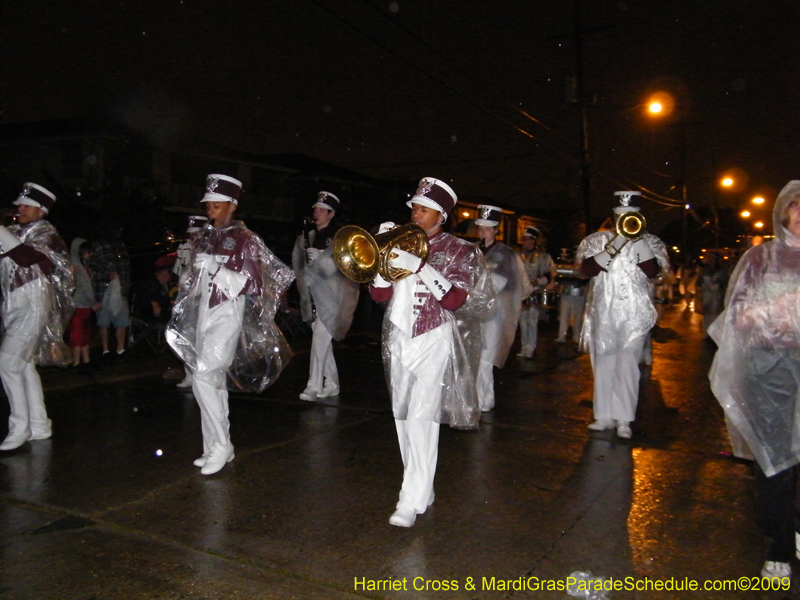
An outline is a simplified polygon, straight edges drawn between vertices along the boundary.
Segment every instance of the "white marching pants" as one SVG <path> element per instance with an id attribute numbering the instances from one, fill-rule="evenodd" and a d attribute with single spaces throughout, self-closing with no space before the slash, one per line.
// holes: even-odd
<path id="1" fill-rule="evenodd" d="M 418 515 L 424 513 L 433 498 L 433 485 L 438 458 L 438 443 L 440 427 L 440 423 L 429 421 L 419 421 L 395 420 L 396 427 L 404 470 L 403 482 L 396 508 L 413 508 Z"/>
<path id="2" fill-rule="evenodd" d="M 328 388 L 339 387 L 339 378 L 332 347 L 332 335 L 318 317 L 312 324 L 313 334 L 312 338 L 310 362 L 310 373 L 307 387 L 318 393 L 322 391 L 326 383 Z"/>
<path id="3" fill-rule="evenodd" d="M 242 323 L 244 308 L 244 299 L 240 296 L 237 301 L 228 301 L 209 309 L 201 309 L 197 326 L 197 363 L 192 382 L 193 392 L 200 408 L 204 450 L 205 455 L 214 443 L 226 445 L 230 442 L 227 379 L 227 371 L 234 358 Z M 207 302 L 202 298 L 203 307 Z"/>
<path id="4" fill-rule="evenodd" d="M 502 332 L 500 323 L 494 318 L 483 322 L 481 327 L 482 339 L 482 348 L 476 381 L 480 409 L 483 413 L 494 409 L 495 401 L 493 369 Z"/>
<path id="5" fill-rule="evenodd" d="M 585 296 L 579 296 L 561 295 L 559 318 L 559 328 L 558 339 L 565 341 L 571 319 L 573 324 L 573 328 L 572 339 L 577 341 L 580 337 L 582 323 L 581 319 L 585 301 Z"/>
<path id="6" fill-rule="evenodd" d="M 596 355 L 592 350 L 590 354 L 594 377 L 594 419 L 599 420 L 615 420 L 627 422 L 634 421 L 638 402 L 639 384 L 640 375 L 639 364 L 646 336 L 640 336 L 616 353 L 605 355 Z"/>
<path id="7" fill-rule="evenodd" d="M 8 438 L 25 438 L 45 436 L 49 434 L 51 426 L 47 416 L 40 378 L 32 361 L 32 356 L 36 342 L 46 322 L 49 306 L 45 290 L 34 281 L 13 291 L 6 300 L 3 307 L 3 320 L 6 327 L 6 334 L 0 346 L 0 377 L 10 405 L 9 429 Z"/>
<path id="8" fill-rule="evenodd" d="M 417 514 L 424 513 L 433 498 L 433 486 L 438 457 L 439 419 L 441 411 L 442 379 L 451 354 L 451 325 L 447 323 L 437 328 L 414 338 L 398 333 L 402 340 L 393 350 L 391 366 L 392 397 L 399 445 L 404 468 L 404 475 L 397 508 L 413 508 Z M 407 402 L 406 419 L 397 419 L 398 413 L 402 416 L 404 403 Z"/>
<path id="9" fill-rule="evenodd" d="M 519 322 L 522 349 L 521 352 L 531 356 L 536 348 L 538 339 L 538 332 L 539 310 L 534 306 L 529 306 L 522 309 Z"/>

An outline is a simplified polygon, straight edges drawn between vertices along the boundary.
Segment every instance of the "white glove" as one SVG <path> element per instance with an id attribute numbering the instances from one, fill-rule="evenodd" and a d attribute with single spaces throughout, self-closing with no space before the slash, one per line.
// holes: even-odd
<path id="1" fill-rule="evenodd" d="M 0 225 L 0 246 L 2 253 L 6 253 L 10 251 L 17 246 L 21 244 L 18 238 L 12 233 L 4 226 Z"/>
<path id="2" fill-rule="evenodd" d="M 417 275 L 426 286 L 437 301 L 441 301 L 444 295 L 452 288 L 452 284 L 430 265 L 426 264 Z"/>
<path id="3" fill-rule="evenodd" d="M 504 289 L 508 280 L 503 276 L 496 273 L 492 273 L 491 276 L 492 284 L 495 292 L 498 293 Z"/>
<path id="4" fill-rule="evenodd" d="M 639 263 L 655 258 L 655 256 L 651 248 L 643 238 L 640 238 L 633 243 L 633 248 L 637 255 L 637 263 Z"/>
<path id="5" fill-rule="evenodd" d="M 403 269 L 416 274 L 420 269 L 422 262 L 420 258 L 410 253 L 398 248 L 391 249 L 391 256 L 388 262 L 389 266 L 399 269 Z"/>
<path id="6" fill-rule="evenodd" d="M 377 274 L 372 282 L 373 287 L 378 288 L 382 288 L 391 287 L 392 283 L 383 278 L 380 274 Z"/>
<path id="7" fill-rule="evenodd" d="M 205 270 L 212 274 L 216 271 L 217 267 L 217 262 L 213 256 L 209 254 L 205 253 L 198 253 L 195 257 L 194 265 L 197 270 Z"/>
<path id="8" fill-rule="evenodd" d="M 220 268 L 213 279 L 215 284 L 229 299 L 238 296 L 243 288 L 247 284 L 248 278 L 244 275 L 226 268 Z"/>
<path id="9" fill-rule="evenodd" d="M 314 248 L 309 248 L 306 250 L 306 254 L 309 262 L 313 262 L 314 261 L 318 258 L 322 251 L 320 249 Z"/>
<path id="10" fill-rule="evenodd" d="M 537 278 L 537 286 L 546 286 L 548 283 L 548 278 L 544 276 Z"/>
<path id="11" fill-rule="evenodd" d="M 396 226 L 394 222 L 383 222 L 379 227 L 378 234 L 381 234 L 386 232 L 392 229 Z"/>

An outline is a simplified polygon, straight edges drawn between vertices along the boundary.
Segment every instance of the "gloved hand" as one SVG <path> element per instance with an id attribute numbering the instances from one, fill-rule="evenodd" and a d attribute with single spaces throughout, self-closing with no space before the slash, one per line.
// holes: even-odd
<path id="1" fill-rule="evenodd" d="M 194 265 L 197 270 L 201 270 L 206 269 L 211 275 L 215 272 L 217 267 L 217 263 L 213 256 L 209 254 L 205 253 L 199 253 L 195 255 Z"/>
<path id="2" fill-rule="evenodd" d="M 308 248 L 306 251 L 307 258 L 309 262 L 313 262 L 314 261 L 318 258 L 322 251 L 320 249 L 314 248 Z"/>
<path id="3" fill-rule="evenodd" d="M 547 277 L 543 276 L 538 278 L 536 282 L 537 286 L 541 286 L 542 287 L 547 285 L 549 281 Z"/>
<path id="4" fill-rule="evenodd" d="M 394 222 L 383 222 L 379 227 L 378 234 L 384 233 L 392 229 L 396 226 Z"/>
<path id="5" fill-rule="evenodd" d="M 633 248 L 637 255 L 637 263 L 639 263 L 655 258 L 655 256 L 651 248 L 647 242 L 642 238 L 640 238 L 633 243 Z"/>
<path id="6" fill-rule="evenodd" d="M 4 226 L 0 225 L 0 248 L 2 253 L 6 253 L 10 251 L 21 243 L 17 237 L 12 233 Z"/>
<path id="7" fill-rule="evenodd" d="M 389 266 L 399 269 L 403 269 L 416 274 L 420 269 L 422 262 L 420 258 L 410 253 L 398 248 L 391 249 L 391 257 L 388 262 Z"/>
<path id="8" fill-rule="evenodd" d="M 383 278 L 380 274 L 377 274 L 372 282 L 372 285 L 377 288 L 382 288 L 391 287 L 392 283 Z"/>
<path id="9" fill-rule="evenodd" d="M 448 291 L 452 288 L 452 284 L 430 265 L 425 264 L 417 275 L 426 286 L 437 301 L 440 301 Z"/>

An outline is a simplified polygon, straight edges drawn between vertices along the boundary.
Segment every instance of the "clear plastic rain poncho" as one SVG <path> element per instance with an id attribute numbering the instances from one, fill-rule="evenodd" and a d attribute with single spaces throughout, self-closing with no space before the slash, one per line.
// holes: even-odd
<path id="1" fill-rule="evenodd" d="M 533 290 L 524 264 L 518 254 L 504 243 L 495 242 L 485 254 L 496 296 L 496 310 L 493 316 L 483 322 L 483 343 L 486 348 L 493 346 L 495 351 L 492 357 L 492 363 L 499 368 L 503 367 L 515 338 L 523 301 Z"/>
<path id="2" fill-rule="evenodd" d="M 657 321 L 657 313 L 653 303 L 654 285 L 637 265 L 637 256 L 633 242 L 628 242 L 610 264 L 607 271 L 602 271 L 591 279 L 588 289 L 579 346 L 581 352 L 605 355 L 617 353 L 629 343 L 650 331 Z M 613 230 L 595 232 L 584 238 L 577 249 L 576 259 L 579 264 L 603 251 L 610 240 L 616 235 Z M 656 236 L 645 233 L 643 238 L 653 252 L 662 272 L 666 272 L 669 267 L 669 261 L 665 244 Z"/>
<path id="3" fill-rule="evenodd" d="M 734 452 L 739 457 L 756 459 L 766 476 L 772 476 L 800 462 L 800 240 L 782 225 L 781 218 L 791 203 L 800 201 L 800 181 L 792 181 L 778 194 L 773 213 L 774 239 L 752 248 L 742 256 L 730 279 L 724 310 L 708 330 L 718 347 L 709 376 L 713 392 L 724 409 Z"/>
<path id="4" fill-rule="evenodd" d="M 52 264 L 48 274 L 44 272 L 39 263 L 26 267 L 18 265 L 9 256 L 0 261 L 0 281 L 3 299 L 3 312 L 21 310 L 46 312 L 42 320 L 45 324 L 38 335 L 33 351 L 32 361 L 39 366 L 66 366 L 72 362 L 72 353 L 64 340 L 64 334 L 74 311 L 72 299 L 74 288 L 74 275 L 66 246 L 56 229 L 47 220 L 40 220 L 24 225 L 15 224 L 7 227 L 22 243 L 44 254 Z M 11 293 L 24 286 L 38 286 L 39 290 L 35 297 L 44 299 L 43 303 L 14 306 L 16 299 L 24 297 Z"/>
<path id="5" fill-rule="evenodd" d="M 450 324 L 450 350 L 442 382 L 441 406 L 437 412 L 433 406 L 420 406 L 420 414 L 408 415 L 409 398 L 392 398 L 394 418 L 399 419 L 428 420 L 447 424 L 456 429 L 476 429 L 479 423 L 480 411 L 476 385 L 476 376 L 481 354 L 481 321 L 491 316 L 495 309 L 495 299 L 489 270 L 485 258 L 473 244 L 441 231 L 430 240 L 430 253 L 427 263 L 454 285 L 468 292 L 465 303 L 455 312 L 445 310 L 432 295 L 428 295 L 424 306 L 418 308 L 419 316 L 414 319 L 413 294 L 419 277 L 411 275 L 394 284 L 394 292 L 386 311 L 383 326 L 383 360 L 389 391 L 393 389 L 391 382 L 392 355 L 402 343 L 399 334 L 401 328 L 397 323 L 408 323 L 406 335 L 415 336 L 432 331 L 446 322 Z"/>
<path id="6" fill-rule="evenodd" d="M 313 262 L 307 263 L 303 236 L 299 236 L 294 248 L 292 259 L 297 281 L 296 282 L 301 300 L 301 314 L 304 321 L 311 322 L 314 317 L 314 312 L 335 340 L 340 341 L 344 338 L 351 325 L 359 297 L 360 285 L 344 276 L 338 268 L 333 256 L 333 247 L 329 246 Z"/>
<path id="7" fill-rule="evenodd" d="M 274 383 L 292 356 L 292 351 L 275 322 L 275 315 L 282 297 L 294 278 L 294 272 L 270 251 L 259 236 L 248 230 L 243 222 L 238 220 L 221 227 L 208 226 L 192 235 L 190 270 L 180 289 L 168 328 L 167 337 L 171 347 L 194 373 L 197 366 L 198 325 L 208 311 L 225 302 L 244 303 L 242 326 L 234 359 L 228 371 L 228 383 L 240 391 L 259 393 Z"/>

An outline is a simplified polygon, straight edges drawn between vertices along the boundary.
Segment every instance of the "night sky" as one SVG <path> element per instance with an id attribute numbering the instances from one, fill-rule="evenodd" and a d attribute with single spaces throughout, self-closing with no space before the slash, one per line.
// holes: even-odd
<path id="1" fill-rule="evenodd" d="M 278 0 L 213 2 L 204 0 L 33 0 L 3 3 L 0 105 L 4 124 L 82 116 L 109 115 L 146 134 L 156 144 L 177 148 L 195 142 L 214 142 L 255 154 L 302 153 L 377 177 L 414 180 L 428 175 L 447 179 L 462 197 L 489 197 L 502 206 L 582 208 L 578 170 L 579 110 L 564 100 L 565 80 L 575 75 L 574 10 L 570 0 L 466 1 Z M 681 215 L 668 199 L 677 199 L 678 162 L 684 148 L 689 201 L 697 205 L 712 203 L 715 175 L 735 167 L 747 175 L 748 185 L 737 194 L 717 195 L 717 202 L 732 204 L 757 191 L 771 199 L 787 180 L 800 177 L 800 50 L 800 2 L 785 0 L 636 0 L 627 2 L 581 1 L 585 88 L 592 101 L 588 112 L 591 172 L 597 213 L 609 210 L 614 189 L 646 189 L 644 209 L 664 223 Z M 674 94 L 679 111 L 658 122 L 641 116 L 647 93 L 663 88 Z"/>

